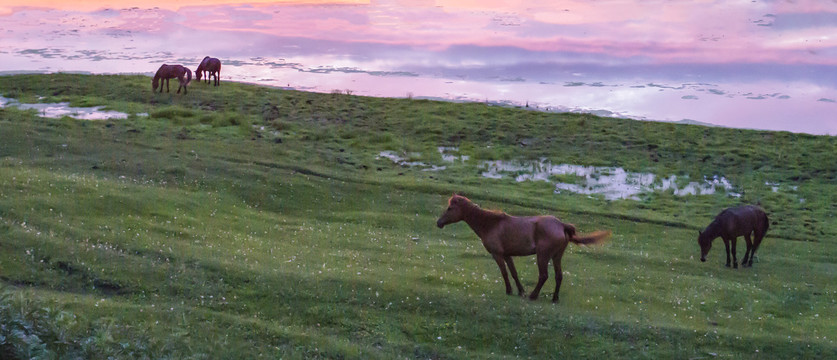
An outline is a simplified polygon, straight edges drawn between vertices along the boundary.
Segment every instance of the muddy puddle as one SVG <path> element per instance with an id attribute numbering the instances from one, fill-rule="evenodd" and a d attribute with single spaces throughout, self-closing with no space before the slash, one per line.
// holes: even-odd
<path id="1" fill-rule="evenodd" d="M 671 191 L 677 196 L 698 195 L 709 195 L 721 192 L 734 197 L 740 197 L 729 180 L 721 176 L 705 177 L 698 179 L 676 175 L 660 176 L 651 173 L 631 172 L 619 167 L 602 167 L 567 164 L 553 164 L 546 160 L 542 159 L 537 161 L 505 161 L 501 160 L 483 161 L 476 163 L 483 177 L 493 179 L 513 179 L 518 182 L 529 181 L 543 181 L 555 185 L 555 193 L 565 192 L 592 195 L 600 195 L 609 200 L 618 200 L 622 199 L 639 200 L 642 194 Z M 447 165 L 443 166 L 433 165 L 418 161 L 410 161 L 411 158 L 418 158 L 421 154 L 400 154 L 390 151 L 382 151 L 377 157 L 388 159 L 401 166 L 420 167 L 424 171 L 444 171 L 450 166 L 462 165 L 469 161 L 469 157 L 460 155 L 455 147 L 439 147 L 438 151 Z"/>
<path id="2" fill-rule="evenodd" d="M 66 116 L 83 120 L 99 120 L 122 119 L 128 118 L 129 114 L 123 112 L 108 110 L 103 110 L 103 106 L 89 107 L 70 107 L 68 102 L 56 103 L 39 103 L 33 104 L 25 103 L 21 103 L 15 99 L 7 98 L 0 96 L 0 108 L 9 107 L 15 107 L 22 110 L 35 109 L 40 117 L 51 118 L 60 118 Z M 148 116 L 144 113 L 141 113 L 137 116 Z"/>

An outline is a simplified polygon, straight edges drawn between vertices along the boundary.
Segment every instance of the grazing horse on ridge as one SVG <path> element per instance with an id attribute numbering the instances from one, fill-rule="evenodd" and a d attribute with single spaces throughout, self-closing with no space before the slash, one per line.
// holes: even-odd
<path id="1" fill-rule="evenodd" d="M 162 93 L 162 85 L 159 80 L 164 80 L 166 87 L 166 92 L 169 92 L 169 80 L 173 78 L 177 78 L 179 82 L 179 86 L 177 92 L 179 94 L 182 87 L 184 94 L 187 94 L 187 85 L 191 82 L 192 76 L 191 70 L 181 65 L 172 65 L 162 64 L 152 79 L 152 88 L 154 92 L 160 86 L 160 93 Z"/>
<path id="2" fill-rule="evenodd" d="M 214 82 L 214 86 L 219 86 L 219 78 L 221 67 L 221 63 L 219 59 L 206 56 L 199 65 L 195 72 L 197 80 L 200 81 L 203 75 L 207 76 L 206 77 L 206 82 L 209 83 L 212 76 L 214 75 L 215 79 Z"/>
<path id="3" fill-rule="evenodd" d="M 576 233 L 576 228 L 570 224 L 563 223 L 553 216 L 537 216 L 521 217 L 511 216 L 503 212 L 486 210 L 482 209 L 464 196 L 454 195 L 448 200 L 448 208 L 437 221 L 437 227 L 442 228 L 448 224 L 465 221 L 478 236 L 486 249 L 493 257 L 499 267 L 504 280 L 507 294 L 511 294 L 512 290 L 506 268 L 506 264 L 516 284 L 520 296 L 525 295 L 511 256 L 520 256 L 537 255 L 537 263 L 539 274 L 537 285 L 529 296 L 530 300 L 536 300 L 542 287 L 548 278 L 548 265 L 551 258 L 554 267 L 556 286 L 552 301 L 558 302 L 562 277 L 561 259 L 569 242 L 584 245 L 601 243 L 610 236 L 611 231 L 597 231 L 588 235 L 580 236 Z"/>
<path id="4" fill-rule="evenodd" d="M 705 262 L 713 240 L 719 236 L 723 239 L 726 249 L 727 260 L 725 266 L 730 268 L 730 241 L 732 245 L 732 262 L 733 268 L 738 268 L 736 249 L 737 237 L 744 236 L 746 243 L 746 250 L 745 255 L 741 263 L 742 267 L 752 266 L 754 255 L 767 231 L 769 226 L 767 215 L 760 207 L 751 205 L 724 209 L 698 236 L 698 242 L 701 249 L 701 261 Z M 752 242 L 750 238 L 751 234 L 755 235 Z"/>

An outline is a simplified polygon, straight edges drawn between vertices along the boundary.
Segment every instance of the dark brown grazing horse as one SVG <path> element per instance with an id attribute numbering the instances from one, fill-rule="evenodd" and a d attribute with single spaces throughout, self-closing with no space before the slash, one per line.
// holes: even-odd
<path id="1" fill-rule="evenodd" d="M 525 295 L 511 256 L 520 256 L 537 255 L 537 264 L 539 272 L 538 283 L 530 295 L 531 300 L 537 299 L 541 289 L 548 278 L 548 265 L 551 258 L 553 262 L 556 284 L 552 302 L 558 302 L 562 278 L 561 259 L 569 242 L 583 245 L 600 243 L 610 236 L 610 231 L 599 231 L 583 236 L 577 235 L 574 225 L 563 223 L 553 216 L 539 216 L 521 217 L 511 216 L 503 212 L 486 210 L 480 208 L 464 196 L 454 195 L 448 200 L 448 208 L 437 221 L 437 227 L 442 228 L 446 225 L 464 220 L 478 236 L 486 249 L 493 257 L 499 267 L 505 283 L 507 295 L 512 293 L 506 268 L 506 264 L 516 284 L 519 296 Z"/>
<path id="2" fill-rule="evenodd" d="M 206 78 L 206 82 L 209 83 L 212 76 L 214 75 L 215 79 L 214 86 L 219 86 L 219 78 L 221 67 L 221 63 L 219 59 L 206 56 L 199 65 L 196 71 L 196 77 L 199 82 L 204 74 Z"/>
<path id="3" fill-rule="evenodd" d="M 719 236 L 723 239 L 726 249 L 726 267 L 730 267 L 730 241 L 732 245 L 732 262 L 733 268 L 738 268 L 736 253 L 736 247 L 737 237 L 744 236 L 747 248 L 741 266 L 752 266 L 754 256 L 769 226 L 767 215 L 760 207 L 751 205 L 724 209 L 703 231 L 699 233 L 698 240 L 701 250 L 701 261 L 705 262 L 713 240 Z M 754 237 L 752 242 L 750 237 L 752 233 Z"/>
<path id="4" fill-rule="evenodd" d="M 159 87 L 162 94 L 162 85 L 159 80 L 164 80 L 166 87 L 166 92 L 169 92 L 169 80 L 173 78 L 177 78 L 179 82 L 179 86 L 177 92 L 179 94 L 182 87 L 184 94 L 187 94 L 187 85 L 191 82 L 192 76 L 191 70 L 181 65 L 171 65 L 163 64 L 158 70 L 152 80 L 152 88 L 154 92 Z"/>

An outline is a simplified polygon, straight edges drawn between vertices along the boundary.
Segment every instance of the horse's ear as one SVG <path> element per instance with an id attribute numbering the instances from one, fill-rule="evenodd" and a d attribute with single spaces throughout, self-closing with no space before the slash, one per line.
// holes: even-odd
<path id="1" fill-rule="evenodd" d="M 458 204 L 462 202 L 463 200 L 463 199 L 462 195 L 454 193 L 454 194 L 451 199 L 451 203 L 454 204 Z"/>

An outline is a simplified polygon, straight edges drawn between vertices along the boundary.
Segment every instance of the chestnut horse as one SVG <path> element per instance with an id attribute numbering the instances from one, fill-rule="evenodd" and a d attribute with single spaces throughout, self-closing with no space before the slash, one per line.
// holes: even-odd
<path id="1" fill-rule="evenodd" d="M 539 274 L 537 285 L 529 297 L 532 301 L 537 299 L 541 289 L 548 278 L 548 265 L 551 258 L 554 268 L 556 285 L 552 301 L 558 302 L 562 277 L 561 259 L 569 242 L 583 245 L 600 243 L 610 236 L 610 231 L 599 231 L 583 236 L 577 236 L 575 226 L 563 223 L 553 216 L 539 216 L 521 217 L 511 216 L 503 212 L 482 209 L 465 197 L 454 194 L 448 201 L 448 208 L 437 221 L 437 227 L 442 228 L 446 225 L 464 220 L 478 236 L 486 249 L 493 257 L 499 267 L 504 280 L 507 294 L 512 294 L 512 289 L 507 275 L 506 264 L 516 284 L 519 296 L 524 296 L 524 290 L 513 263 L 512 256 L 520 256 L 537 255 L 537 263 Z"/>
<path id="2" fill-rule="evenodd" d="M 187 85 L 191 82 L 192 76 L 191 70 L 181 65 L 172 65 L 162 64 L 154 76 L 152 82 L 152 88 L 155 92 L 159 85 L 161 94 L 163 90 L 160 81 L 161 80 L 165 81 L 166 92 L 169 92 L 169 80 L 173 78 L 177 78 L 179 82 L 179 86 L 177 92 L 179 94 L 182 87 L 184 94 L 187 94 Z"/>
<path id="3" fill-rule="evenodd" d="M 214 75 L 215 79 L 214 86 L 219 86 L 219 78 L 221 67 L 221 63 L 219 59 L 206 56 L 199 65 L 196 71 L 196 77 L 199 82 L 204 74 L 206 77 L 206 82 L 209 83 L 212 76 Z"/>
<path id="4" fill-rule="evenodd" d="M 746 243 L 745 255 L 741 263 L 742 267 L 752 266 L 754 255 L 767 231 L 769 226 L 767 215 L 760 207 L 751 205 L 724 209 L 698 236 L 698 242 L 701 249 L 701 261 L 705 262 L 713 240 L 719 236 L 723 239 L 726 249 L 727 260 L 725 266 L 730 268 L 730 241 L 732 245 L 732 262 L 733 268 L 738 268 L 736 249 L 737 237 L 744 236 Z M 752 242 L 750 237 L 752 233 L 754 237 Z"/>

